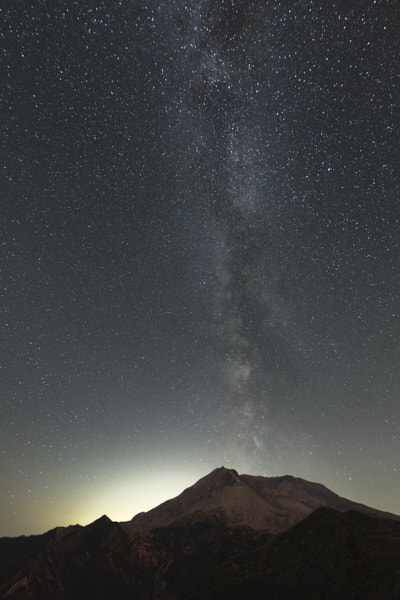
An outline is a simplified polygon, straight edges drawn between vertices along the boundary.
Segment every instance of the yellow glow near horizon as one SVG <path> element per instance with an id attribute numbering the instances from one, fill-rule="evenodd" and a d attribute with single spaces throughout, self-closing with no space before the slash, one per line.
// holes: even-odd
<path id="1" fill-rule="evenodd" d="M 150 510 L 165 501 L 178 495 L 206 473 L 200 472 L 196 473 L 192 471 L 176 472 L 164 471 L 145 476 L 138 476 L 130 480 L 121 481 L 121 483 L 110 485 L 101 489 L 97 489 L 93 495 L 86 492 L 86 501 L 79 511 L 79 523 L 86 525 L 105 514 L 113 521 L 129 521 L 140 512 Z"/>
<path id="2" fill-rule="evenodd" d="M 178 495 L 185 489 L 212 470 L 217 465 L 205 464 L 192 466 L 180 465 L 173 467 L 151 466 L 140 470 L 133 465 L 116 467 L 103 461 L 101 476 L 79 479 L 69 474 L 52 485 L 40 485 L 27 492 L 21 488 L 13 504 L 5 507 L 6 524 L 0 532 L 0 537 L 41 534 L 56 527 L 66 527 L 77 524 L 85 526 L 106 514 L 112 521 L 129 521 L 140 512 L 149 510 Z M 85 467 L 89 473 L 96 473 L 96 465 L 89 464 Z M 26 510 L 26 504 L 29 500 L 29 511 Z"/>

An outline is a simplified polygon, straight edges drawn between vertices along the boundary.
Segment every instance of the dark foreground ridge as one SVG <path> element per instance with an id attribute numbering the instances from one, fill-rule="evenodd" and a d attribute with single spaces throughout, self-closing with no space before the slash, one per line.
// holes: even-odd
<path id="1" fill-rule="evenodd" d="M 175 498 L 146 513 L 141 513 L 128 523 L 114 523 L 106 515 L 85 527 L 57 528 L 39 536 L 0 539 L 0 599 L 15 600 L 207 600 L 265 599 L 284 600 L 288 598 L 326 600 L 361 599 L 365 600 L 400 599 L 400 517 L 383 513 L 340 497 L 321 485 L 290 476 L 268 478 L 243 475 L 223 467 L 213 471 Z"/>

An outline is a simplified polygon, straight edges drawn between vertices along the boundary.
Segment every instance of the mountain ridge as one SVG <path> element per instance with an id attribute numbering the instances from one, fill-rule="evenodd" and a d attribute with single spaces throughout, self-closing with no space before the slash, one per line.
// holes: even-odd
<path id="1" fill-rule="evenodd" d="M 353 509 L 373 516 L 400 520 L 400 516 L 380 510 L 343 498 L 323 485 L 289 475 L 268 477 L 239 474 L 236 470 L 219 467 L 203 477 L 176 497 L 166 501 L 149 511 L 139 513 L 123 525 L 138 530 L 146 530 L 170 525 L 176 520 L 201 511 L 213 515 L 218 515 L 231 526 L 247 526 L 257 530 L 273 533 L 279 533 L 290 527 L 319 507 L 326 506 L 342 512 Z"/>
<path id="2" fill-rule="evenodd" d="M 274 477 L 239 475 L 237 471 L 221 467 L 203 477 L 176 497 L 145 513 L 139 513 L 130 522 L 118 523 L 103 515 L 85 527 L 79 525 L 54 529 L 40 536 L 0 539 L 0 600 L 133 600 L 220 600 L 240 600 L 244 597 L 262 600 L 266 597 L 281 600 L 291 597 L 307 600 L 355 598 L 366 600 L 400 600 L 400 516 L 387 513 L 342 498 L 322 485 L 289 475 Z"/>

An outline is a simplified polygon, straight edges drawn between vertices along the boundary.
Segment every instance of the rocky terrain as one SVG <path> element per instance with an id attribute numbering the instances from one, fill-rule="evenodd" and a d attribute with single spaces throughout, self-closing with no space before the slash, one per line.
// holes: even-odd
<path id="1" fill-rule="evenodd" d="M 146 513 L 141 513 L 127 523 L 116 523 L 104 516 L 86 527 L 58 528 L 40 536 L 0 539 L 0 598 L 10 600 L 189 600 L 254 598 L 287 599 L 400 599 L 400 517 L 386 514 L 341 498 L 321 485 L 288 476 L 271 478 L 238 475 L 235 470 L 217 469 L 175 498 Z"/>

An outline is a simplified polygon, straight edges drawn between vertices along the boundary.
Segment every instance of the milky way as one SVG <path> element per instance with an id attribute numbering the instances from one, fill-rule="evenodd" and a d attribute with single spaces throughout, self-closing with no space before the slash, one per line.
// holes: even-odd
<path id="1" fill-rule="evenodd" d="M 3 9 L 6 80 L 1 90 L 3 109 L 5 228 L 2 242 L 4 287 L 2 418 L 1 426 L 3 479 L 1 494 L 5 533 L 27 533 L 103 514 L 122 519 L 165 498 L 153 485 L 162 478 L 175 482 L 170 495 L 218 465 L 265 475 L 288 473 L 324 483 L 343 495 L 399 513 L 399 247 L 399 152 L 398 7 L 395 1 L 349 3 L 220 1 L 134 3 L 123 1 L 22 4 L 7 2 Z"/>
<path id="2" fill-rule="evenodd" d="M 278 290 L 280 280 L 269 245 L 268 205 L 274 201 L 263 188 L 263 159 L 267 163 L 259 128 L 260 103 L 254 102 L 265 74 L 255 68 L 257 51 L 254 47 L 254 38 L 247 35 L 254 27 L 254 8 L 237 5 L 227 6 L 204 3 L 191 12 L 181 47 L 185 52 L 183 71 L 185 86 L 184 105 L 190 107 L 190 125 L 178 120 L 177 129 L 187 127 L 197 145 L 181 158 L 188 167 L 182 177 L 190 182 L 189 193 L 196 192 L 196 199 L 213 225 L 207 224 L 215 238 L 211 245 L 215 248 L 214 265 L 216 277 L 214 319 L 225 357 L 221 366 L 225 385 L 219 427 L 225 437 L 226 453 L 233 453 L 237 447 L 241 455 L 263 455 L 269 435 L 267 414 L 269 390 L 268 381 L 274 374 L 279 357 L 280 334 L 277 328 L 285 318 L 284 301 Z"/>

